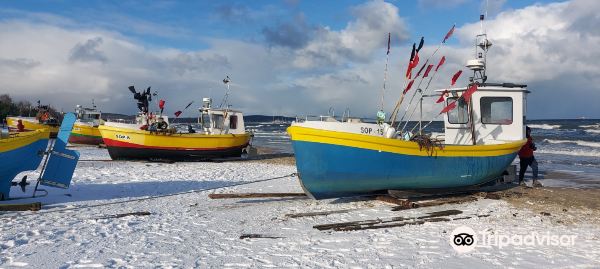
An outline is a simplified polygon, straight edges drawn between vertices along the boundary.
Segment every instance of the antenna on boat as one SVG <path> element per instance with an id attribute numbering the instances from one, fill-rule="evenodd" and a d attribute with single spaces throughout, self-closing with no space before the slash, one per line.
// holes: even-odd
<path id="1" fill-rule="evenodd" d="M 477 35 L 475 41 L 475 59 L 468 61 L 466 67 L 473 70 L 473 76 L 469 78 L 471 83 L 485 83 L 487 79 L 486 71 L 487 53 L 492 44 L 487 38 L 486 32 L 484 28 L 484 21 L 487 16 L 487 0 L 486 3 L 486 7 L 484 13 L 480 15 L 480 23 L 481 27 L 480 34 Z"/>
<path id="2" fill-rule="evenodd" d="M 226 106 L 228 99 L 229 92 L 230 88 L 230 84 L 231 80 L 228 75 L 227 75 L 225 79 L 223 79 L 223 83 L 227 86 L 227 90 L 225 95 L 219 107 L 220 108 L 221 108 L 225 105 Z"/>

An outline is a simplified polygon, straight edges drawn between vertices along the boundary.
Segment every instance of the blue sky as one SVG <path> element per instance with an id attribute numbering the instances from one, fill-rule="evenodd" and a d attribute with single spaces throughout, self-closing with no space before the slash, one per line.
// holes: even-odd
<path id="1" fill-rule="evenodd" d="M 79 27 L 98 27 L 117 31 L 151 46 L 171 47 L 187 50 L 207 49 L 205 38 L 230 38 L 261 42 L 263 29 L 302 15 L 307 24 L 324 26 L 339 31 L 351 20 L 352 7 L 365 2 L 357 0 L 337 1 L 310 1 L 294 0 L 272 1 L 114 1 L 5 1 L 0 4 L 3 11 L 2 18 L 21 18 L 24 12 L 51 14 L 77 21 Z M 459 25 L 477 20 L 483 6 L 482 1 L 470 0 L 428 1 L 407 1 L 395 0 L 390 2 L 399 8 L 399 15 L 404 17 L 414 36 L 444 36 L 447 26 L 455 23 Z M 552 1 L 524 1 L 492 1 L 491 17 L 499 12 L 498 5 L 503 10 L 520 8 L 536 3 L 543 3 Z M 151 31 L 152 27 L 156 27 L 158 31 Z"/>
<path id="2" fill-rule="evenodd" d="M 299 115 L 327 113 L 330 106 L 342 111 L 348 107 L 361 116 L 373 116 L 380 98 L 387 31 L 394 36 L 386 101 L 388 108 L 395 101 L 402 85 L 401 71 L 410 52 L 409 46 L 423 35 L 426 41 L 425 53 L 430 53 L 453 24 L 457 26 L 456 34 L 441 51 L 450 61 L 432 86 L 445 87 L 444 79 L 463 67 L 471 52 L 472 37 L 479 31 L 478 18 L 485 1 L 466 0 L 372 1 L 322 1 L 286 0 L 278 1 L 0 1 L 0 92 L 31 101 L 41 99 L 67 110 L 92 98 L 107 112 L 134 113 L 136 109 L 125 88 L 132 84 L 141 87 L 154 86 L 168 102 L 167 111 L 174 111 L 190 100 L 200 100 L 205 94 L 219 99 L 223 90 L 219 82 L 226 74 L 232 76 L 232 102 L 248 114 L 276 114 Z M 499 80 L 529 84 L 534 94 L 530 98 L 528 115 L 533 118 L 551 118 L 600 117 L 600 109 L 590 101 L 590 96 L 600 98 L 595 73 L 598 69 L 594 41 L 598 36 L 599 20 L 592 10 L 598 10 L 600 1 L 584 0 L 558 1 L 521 1 L 489 0 L 487 26 L 494 47 L 490 53 L 490 76 Z M 571 102 L 559 97 L 566 87 L 589 98 L 575 97 Z M 556 108 L 551 111 L 545 110 L 547 97 L 556 101 Z M 432 114 L 440 108 L 429 103 L 426 107 Z"/>

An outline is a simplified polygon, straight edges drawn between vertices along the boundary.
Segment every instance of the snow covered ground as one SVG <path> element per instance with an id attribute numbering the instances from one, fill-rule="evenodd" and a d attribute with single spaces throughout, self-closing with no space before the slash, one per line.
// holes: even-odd
<path id="1" fill-rule="evenodd" d="M 302 192 L 296 177 L 290 177 L 232 187 L 225 186 L 286 175 L 295 172 L 295 166 L 253 162 L 190 163 L 104 162 L 97 159 L 109 159 L 104 149 L 79 148 L 83 159 L 97 161 L 83 161 L 78 165 L 71 188 L 67 190 L 48 188 L 50 194 L 44 198 L 17 200 L 18 202 L 41 201 L 44 205 L 42 211 L 4 213 L 0 215 L 0 267 L 59 268 L 145 268 L 150 267 L 173 268 L 244 268 L 248 267 L 273 268 L 301 267 L 316 268 L 463 268 L 481 267 L 592 268 L 600 268 L 600 227 L 584 223 L 574 225 L 557 223 L 548 216 L 522 209 L 516 209 L 504 201 L 483 199 L 472 203 L 391 212 L 391 205 L 384 202 L 346 199 L 317 201 L 306 198 L 209 199 L 207 194 L 234 192 Z M 577 236 L 572 246 L 537 245 L 533 246 L 477 247 L 471 253 L 459 254 L 450 245 L 451 232 L 458 226 L 467 226 L 475 230 L 501 235 L 552 234 Z M 312 225 L 349 221 L 396 217 L 419 217 L 431 212 L 458 208 L 464 212 L 447 222 L 435 222 L 391 228 L 345 232 L 316 230 Z M 336 210 L 349 209 L 349 212 L 314 217 L 290 218 L 285 214 Z M 179 195 L 121 203 L 112 203 L 151 196 L 174 194 L 192 190 L 198 191 Z M 116 214 L 146 211 L 151 215 L 113 218 Z M 239 239 L 242 234 L 257 234 L 279 238 L 261 238 Z M 11 196 L 26 196 L 14 188 Z M 471 219 L 458 219 L 467 216 Z"/>

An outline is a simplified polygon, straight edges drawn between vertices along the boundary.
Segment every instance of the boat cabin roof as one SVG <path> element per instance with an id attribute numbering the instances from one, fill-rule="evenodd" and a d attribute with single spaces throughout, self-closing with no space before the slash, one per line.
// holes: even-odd
<path id="1" fill-rule="evenodd" d="M 241 111 L 237 110 L 228 109 L 218 108 L 217 109 L 213 108 L 200 108 L 200 111 L 205 111 L 207 110 L 213 112 L 217 112 L 238 113 L 242 113 Z"/>
<path id="2" fill-rule="evenodd" d="M 484 83 L 479 85 L 477 91 L 512 91 L 510 92 L 518 91 L 522 91 L 529 92 L 529 91 L 525 89 L 528 85 L 509 83 Z M 443 92 L 447 90 L 451 92 L 459 92 L 464 91 L 469 87 L 459 87 L 461 88 L 439 89 L 435 91 L 438 92 Z"/>

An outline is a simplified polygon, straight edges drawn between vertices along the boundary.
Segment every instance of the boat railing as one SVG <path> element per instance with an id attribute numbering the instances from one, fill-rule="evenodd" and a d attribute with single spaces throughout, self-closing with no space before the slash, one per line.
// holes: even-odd
<path id="1" fill-rule="evenodd" d="M 345 115 L 339 117 L 324 115 L 318 115 L 320 116 L 312 115 L 307 115 L 303 117 L 300 117 L 296 116 L 295 121 L 298 122 L 314 121 L 333 122 L 339 122 L 360 123 L 375 123 L 377 119 L 371 118 L 370 118 L 349 117 Z"/>

